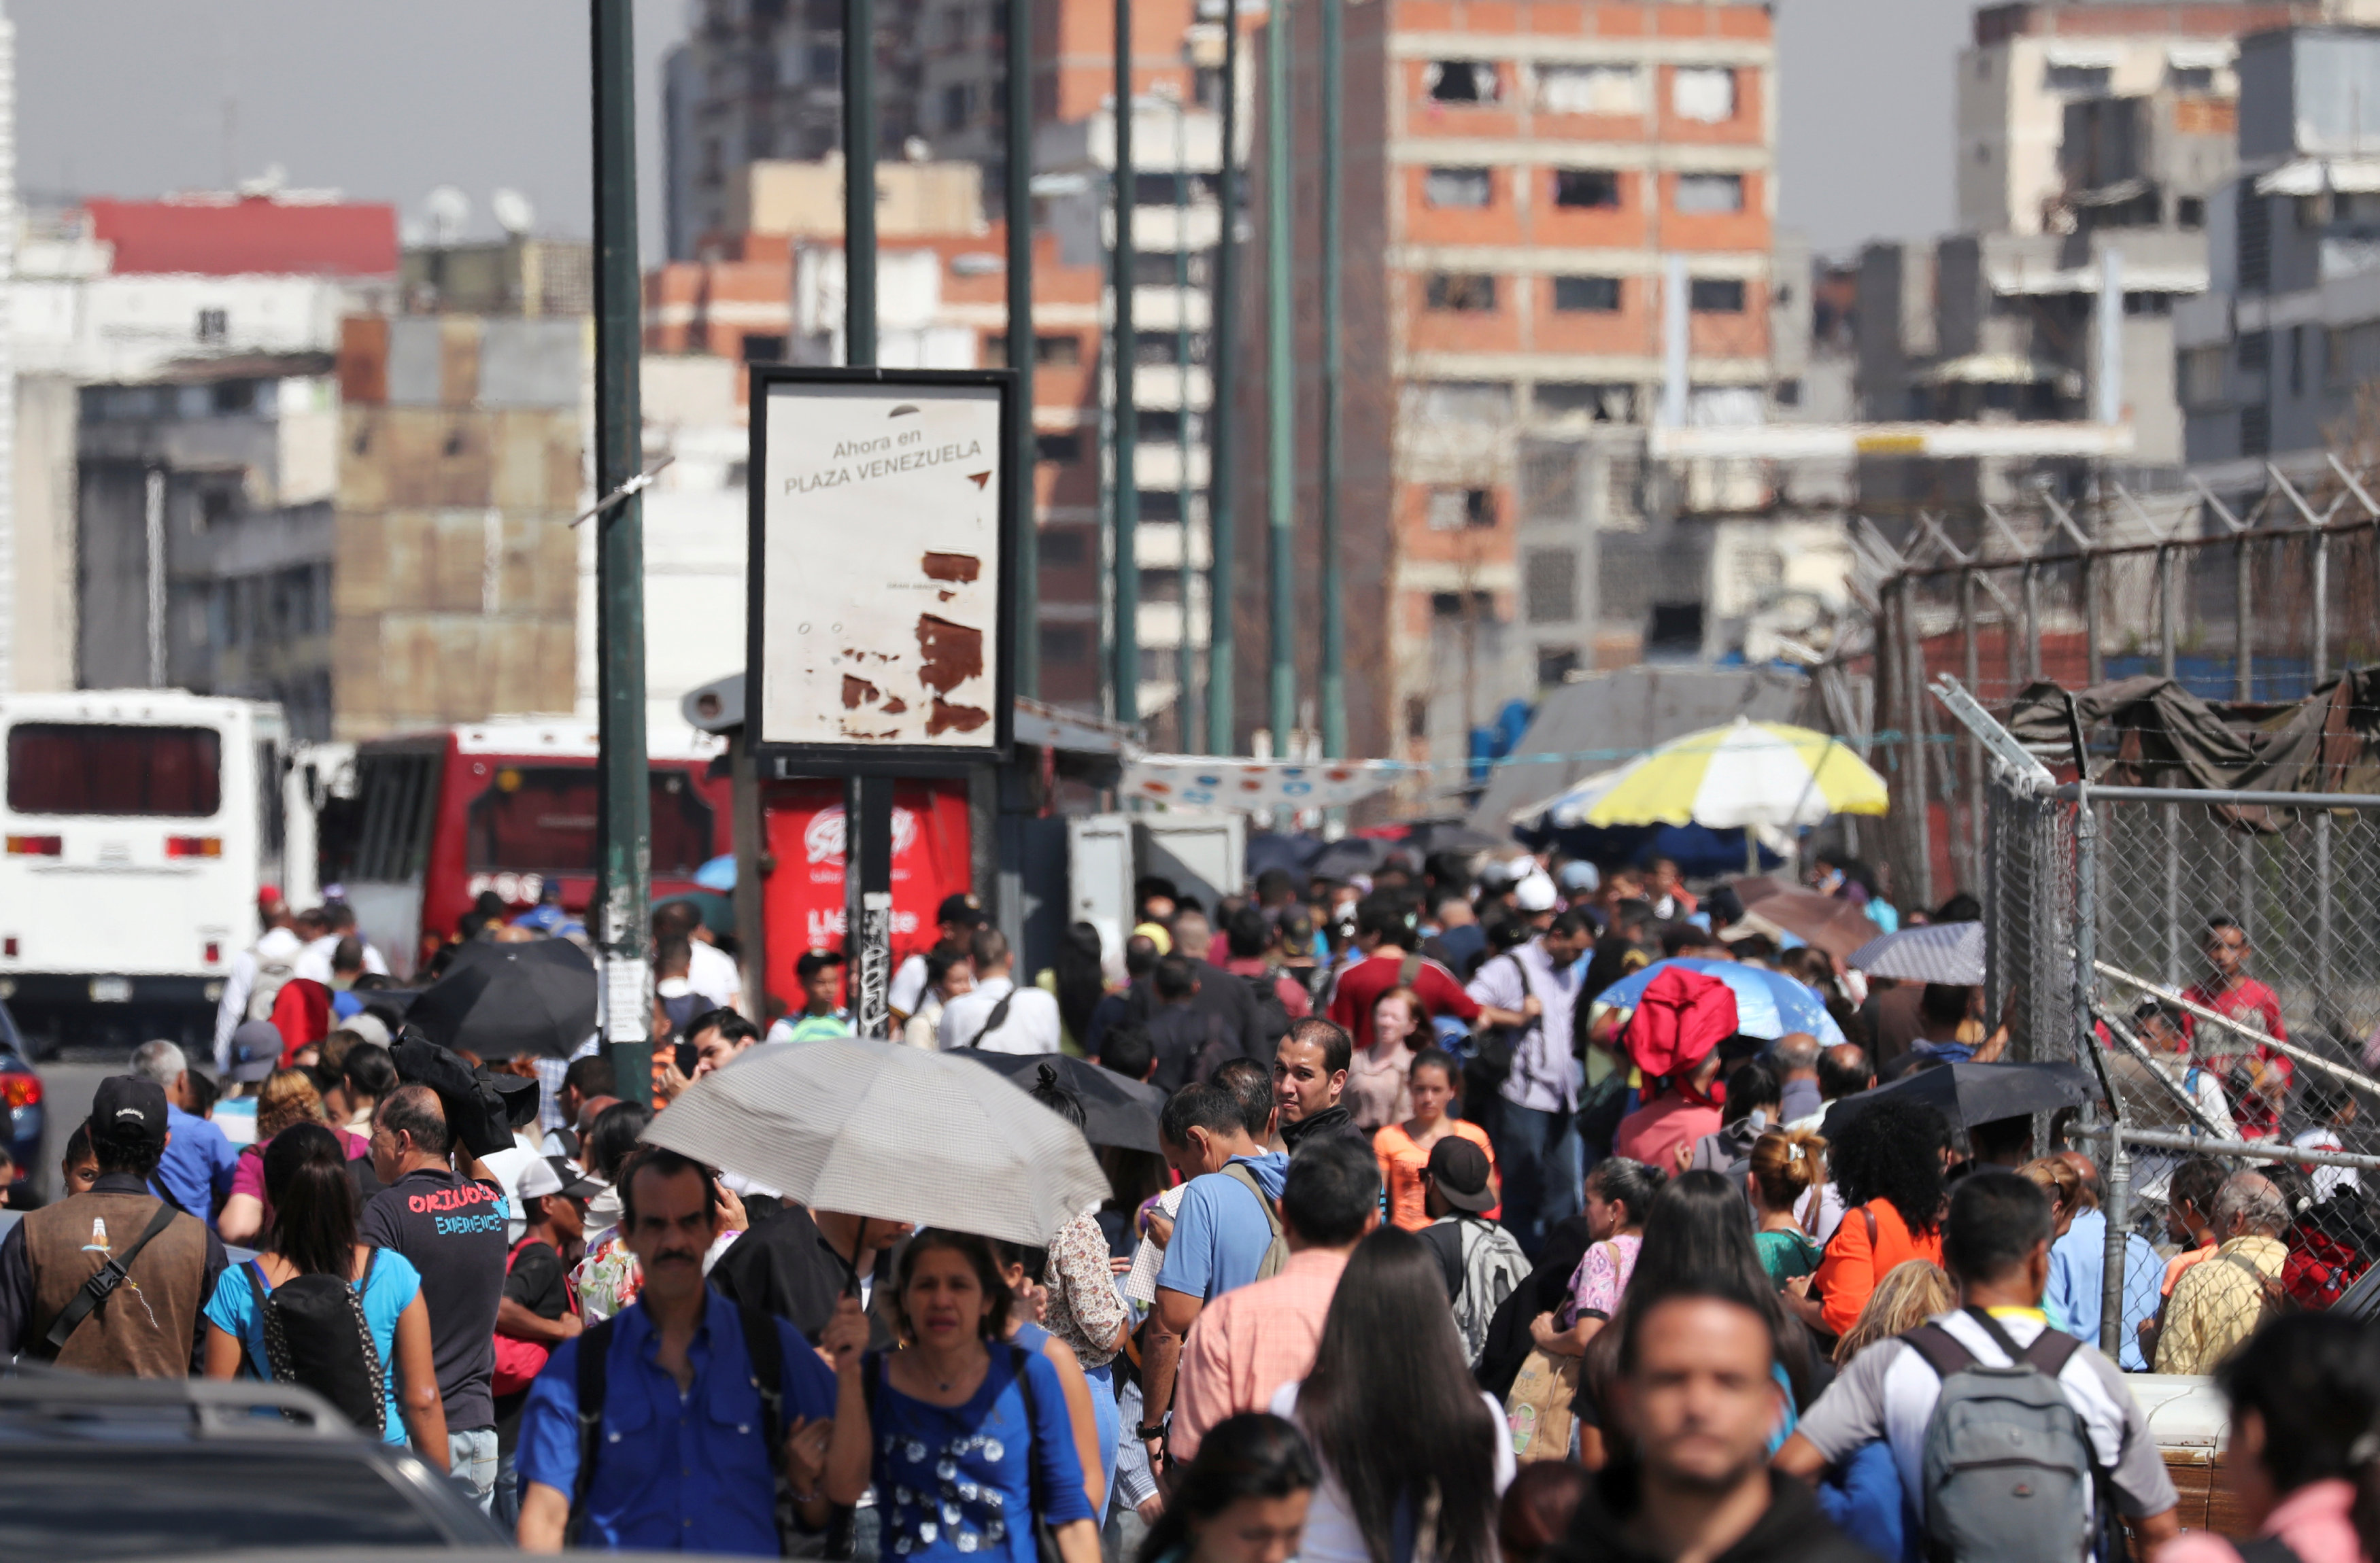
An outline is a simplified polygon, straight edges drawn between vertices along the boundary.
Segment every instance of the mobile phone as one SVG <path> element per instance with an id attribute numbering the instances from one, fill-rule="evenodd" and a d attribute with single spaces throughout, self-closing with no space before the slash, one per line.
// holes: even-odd
<path id="1" fill-rule="evenodd" d="M 688 1041 L 681 1040 L 674 1045 L 674 1057 L 675 1066 L 679 1073 L 691 1079 L 698 1065 L 699 1055 L 696 1045 Z"/>

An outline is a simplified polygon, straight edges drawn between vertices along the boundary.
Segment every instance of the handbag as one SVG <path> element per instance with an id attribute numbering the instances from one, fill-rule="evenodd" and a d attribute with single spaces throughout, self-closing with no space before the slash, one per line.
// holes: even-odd
<path id="1" fill-rule="evenodd" d="M 1516 1460 L 1568 1459 L 1575 1421 L 1574 1403 L 1583 1359 L 1551 1354 L 1539 1348 L 1531 1350 L 1506 1399 L 1506 1414 Z"/>

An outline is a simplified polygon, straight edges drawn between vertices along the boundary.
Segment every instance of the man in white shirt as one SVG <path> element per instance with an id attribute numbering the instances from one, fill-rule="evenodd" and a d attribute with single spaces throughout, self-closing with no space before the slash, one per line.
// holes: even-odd
<path id="1" fill-rule="evenodd" d="M 2038 1186 L 2014 1173 L 1994 1169 L 1974 1172 L 1958 1183 L 1942 1230 L 1944 1264 L 1960 1288 L 1961 1308 L 1929 1321 L 1977 1363 L 2012 1366 L 2009 1346 L 2033 1359 L 2042 1339 L 2067 1351 L 2056 1373 L 2058 1388 L 2083 1425 L 2096 1459 L 2144 1557 L 2179 1533 L 2178 1497 L 2157 1446 L 2117 1365 L 2096 1351 L 2050 1331 L 2040 1303 L 2048 1274 L 2054 1222 L 2049 1202 Z M 1867 1442 L 1882 1437 L 1889 1446 L 1906 1494 L 1924 1492 L 1923 1458 L 1927 1425 L 1942 1392 L 1942 1376 L 1905 1338 L 1877 1340 L 1857 1355 L 1804 1415 L 1772 1461 L 1784 1473 L 1810 1480 Z"/>
<path id="2" fill-rule="evenodd" d="M 1532 999 L 1537 1011 L 1511 1041 L 1511 1069 L 1492 1105 L 1504 1200 L 1503 1220 L 1526 1252 L 1535 1254 L 1554 1225 L 1581 1209 L 1580 1147 L 1573 1116 L 1582 1084 L 1582 1066 L 1573 1052 L 1573 1017 L 1582 977 L 1582 958 L 1593 937 L 1580 912 L 1551 913 L 1552 885 L 1541 875 L 1522 885 L 1522 910 L 1533 915 L 1540 903 L 1549 920 L 1538 938 L 1484 962 L 1465 991 L 1483 1007 L 1526 1014 Z"/>
<path id="3" fill-rule="evenodd" d="M 277 889 L 267 887 L 259 892 L 259 913 L 264 930 L 255 945 L 234 957 L 218 1005 L 213 1054 L 218 1074 L 228 1066 L 232 1032 L 248 1018 L 251 999 L 258 993 L 261 978 L 268 996 L 297 974 L 296 967 L 307 946 L 292 927 L 293 916 Z"/>
<path id="4" fill-rule="evenodd" d="M 734 959 L 710 942 L 698 907 L 690 901 L 673 901 L 654 909 L 651 920 L 657 940 L 682 934 L 688 941 L 688 963 L 685 977 L 689 990 L 706 1001 L 699 1007 L 704 1010 L 718 1008 L 740 1009 L 741 975 Z"/>
<path id="5" fill-rule="evenodd" d="M 334 977 L 333 960 L 338 945 L 345 939 L 354 938 L 361 950 L 364 972 L 386 976 L 390 971 L 381 951 L 360 934 L 353 909 L 343 903 L 334 902 L 325 905 L 319 914 L 327 931 L 307 941 L 296 965 L 295 975 L 330 985 Z"/>
<path id="6" fill-rule="evenodd" d="M 1060 1050 L 1061 1019 L 1055 997 L 1037 987 L 1018 986 L 1013 977 L 1014 957 L 1003 935 L 996 928 L 985 926 L 972 932 L 970 946 L 975 985 L 972 991 L 953 997 L 944 1007 L 938 1032 L 941 1048 L 947 1050 L 975 1047 L 984 1050 L 1017 1054 L 1054 1054 Z"/>

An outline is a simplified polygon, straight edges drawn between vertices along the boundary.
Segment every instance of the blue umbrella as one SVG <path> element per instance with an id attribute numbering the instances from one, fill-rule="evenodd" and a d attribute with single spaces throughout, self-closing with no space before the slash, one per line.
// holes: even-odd
<path id="1" fill-rule="evenodd" d="M 722 892 L 733 891 L 736 879 L 736 865 L 735 855 L 731 853 L 719 855 L 702 864 L 692 876 L 693 882 L 703 889 Z"/>
<path id="2" fill-rule="evenodd" d="M 1606 988 L 1594 1001 L 1633 1011 L 1654 977 L 1666 967 L 1678 966 L 1717 977 L 1735 991 L 1738 1008 L 1738 1029 L 1741 1034 L 1771 1040 L 1792 1032 L 1815 1036 L 1824 1047 L 1847 1040 L 1813 989 L 1784 974 L 1724 960 L 1683 957 L 1653 963 Z"/>

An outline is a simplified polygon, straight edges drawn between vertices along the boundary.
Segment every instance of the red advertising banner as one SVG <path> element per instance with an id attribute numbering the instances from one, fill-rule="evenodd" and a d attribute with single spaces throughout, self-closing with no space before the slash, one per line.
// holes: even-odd
<path id="1" fill-rule="evenodd" d="M 798 1008 L 800 1000 L 794 966 L 808 949 L 844 948 L 845 821 L 842 782 L 827 779 L 769 783 L 763 801 L 767 854 L 774 861 L 763 892 L 768 957 L 767 991 Z M 933 915 L 945 896 L 971 890 L 971 823 L 965 779 L 903 780 L 894 786 L 892 950 L 895 968 L 910 952 L 929 950 L 938 932 Z"/>

